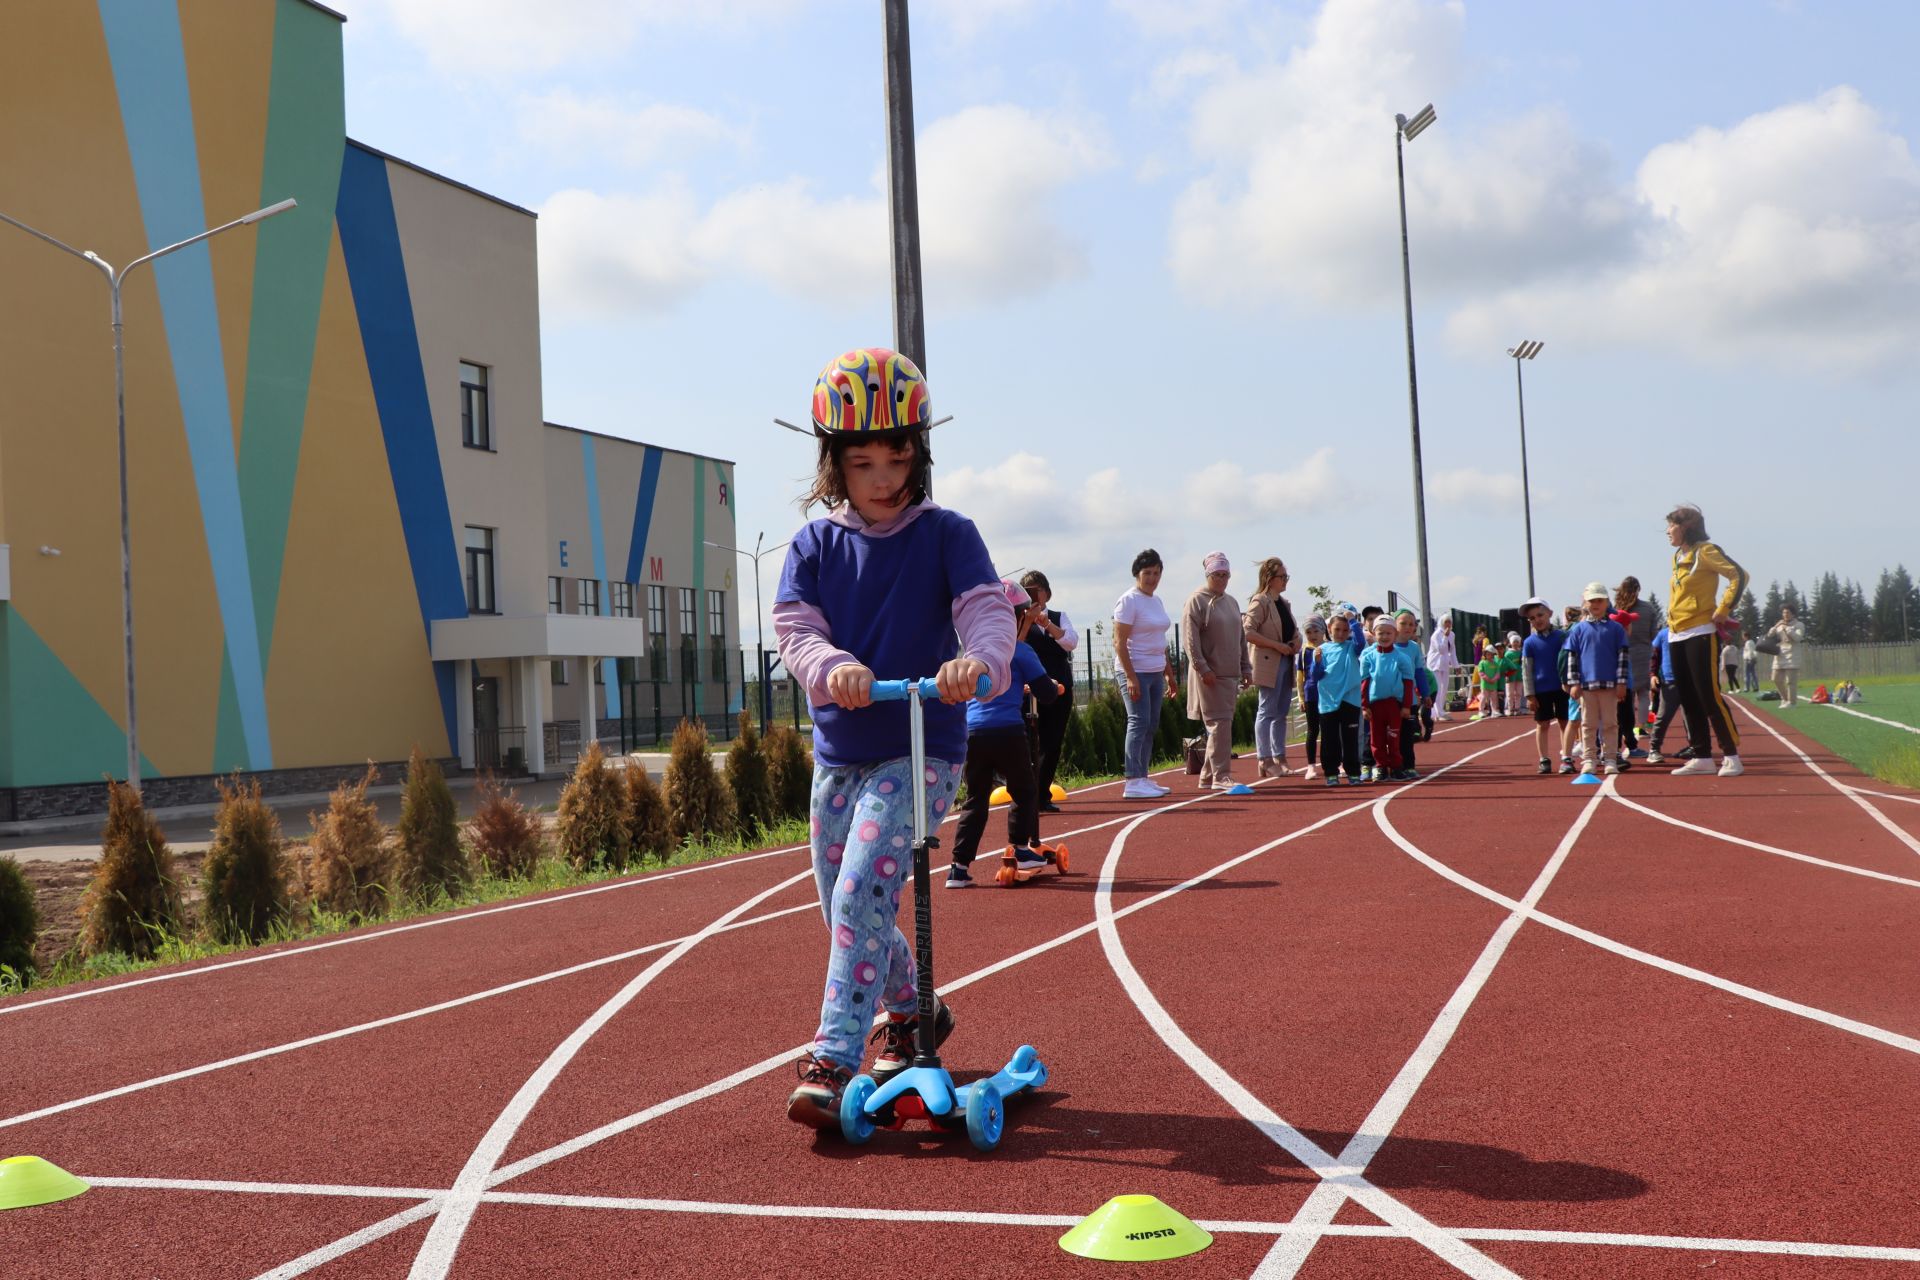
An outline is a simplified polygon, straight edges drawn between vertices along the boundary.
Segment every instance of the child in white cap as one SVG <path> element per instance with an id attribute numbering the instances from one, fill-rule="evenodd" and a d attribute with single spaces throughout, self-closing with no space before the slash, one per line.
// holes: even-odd
<path id="1" fill-rule="evenodd" d="M 1569 631 L 1565 647 L 1568 658 L 1568 694 L 1581 703 L 1580 732 L 1584 753 L 1582 776 L 1594 776 L 1604 750 L 1606 775 L 1620 773 L 1616 739 L 1611 730 L 1614 720 L 1608 704 L 1630 696 L 1629 640 L 1624 628 L 1608 616 L 1611 594 L 1603 582 L 1589 582 L 1585 592 L 1586 617 Z"/>

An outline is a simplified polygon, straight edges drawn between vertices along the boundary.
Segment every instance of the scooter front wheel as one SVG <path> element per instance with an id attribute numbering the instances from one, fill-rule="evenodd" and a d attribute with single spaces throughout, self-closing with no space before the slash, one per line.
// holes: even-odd
<path id="1" fill-rule="evenodd" d="M 966 1111 L 966 1126 L 971 1141 L 976 1148 L 983 1151 L 993 1151 L 999 1144 L 1004 1129 L 1005 1111 L 1004 1100 L 997 1086 L 990 1080 L 981 1080 L 971 1086 Z"/>
<path id="2" fill-rule="evenodd" d="M 842 1093 L 840 1104 L 840 1124 L 843 1137 L 851 1144 L 861 1145 L 869 1141 L 876 1129 L 875 1118 L 866 1112 L 865 1105 L 878 1086 L 871 1076 L 861 1074 L 850 1081 Z"/>

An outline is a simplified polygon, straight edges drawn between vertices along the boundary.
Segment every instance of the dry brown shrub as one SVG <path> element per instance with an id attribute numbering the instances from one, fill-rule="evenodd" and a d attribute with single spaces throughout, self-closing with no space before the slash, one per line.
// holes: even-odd
<path id="1" fill-rule="evenodd" d="M 762 740 L 756 732 L 750 715 L 742 714 L 740 735 L 728 752 L 726 778 L 733 797 L 739 827 L 743 834 L 766 829 L 772 825 L 776 816 L 769 762 Z"/>
<path id="2" fill-rule="evenodd" d="M 152 958 L 165 936 L 179 932 L 181 916 L 181 900 L 171 854 L 157 820 L 145 809 L 139 790 L 109 779 L 109 813 L 102 835 L 102 859 L 83 901 L 82 951 L 89 956 L 116 951 L 138 959 Z"/>
<path id="3" fill-rule="evenodd" d="M 373 802 L 367 798 L 367 789 L 377 780 L 377 769 L 370 764 L 365 775 L 356 783 L 343 783 L 331 793 L 327 812 L 309 814 L 313 831 L 308 843 L 307 888 L 313 905 L 329 911 L 366 916 L 384 915 L 389 901 L 390 861 L 385 832 Z"/>
<path id="4" fill-rule="evenodd" d="M 662 858 L 670 851 L 672 846 L 666 803 L 661 790 L 638 760 L 630 762 L 626 772 L 628 797 L 627 808 L 631 850 L 635 858 Z"/>
<path id="5" fill-rule="evenodd" d="M 238 777 L 217 783 L 222 800 L 216 819 L 213 841 L 202 865 L 202 917 L 208 936 L 220 943 L 258 942 L 289 915 L 285 846 L 277 813 L 263 802 L 259 781 L 241 781 Z"/>
<path id="6" fill-rule="evenodd" d="M 688 841 L 732 834 L 734 827 L 733 803 L 723 778 L 713 764 L 705 726 L 692 720 L 683 720 L 675 731 L 665 776 L 665 791 L 670 837 L 676 848 Z"/>
<path id="7" fill-rule="evenodd" d="M 490 874 L 505 878 L 525 878 L 531 874 L 543 851 L 543 843 L 538 819 L 493 774 L 482 775 L 477 787 L 479 803 L 467 829 L 475 854 Z"/>
<path id="8" fill-rule="evenodd" d="M 813 766 L 808 750 L 799 733 L 789 726 L 781 725 L 771 729 L 765 739 L 773 803 L 778 816 L 785 818 L 806 818 L 810 810 Z"/>
<path id="9" fill-rule="evenodd" d="M 560 853 L 577 869 L 602 864 L 619 869 L 627 864 L 630 848 L 626 787 L 622 779 L 607 768 L 603 749 L 594 741 L 583 752 L 558 804 L 556 842 Z"/>
<path id="10" fill-rule="evenodd" d="M 427 758 L 416 743 L 410 756 L 401 814 L 395 833 L 394 879 L 396 887 L 409 898 L 428 898 L 437 893 L 453 894 L 470 882 L 471 868 L 460 842 L 457 811 L 452 792 L 437 761 Z"/>

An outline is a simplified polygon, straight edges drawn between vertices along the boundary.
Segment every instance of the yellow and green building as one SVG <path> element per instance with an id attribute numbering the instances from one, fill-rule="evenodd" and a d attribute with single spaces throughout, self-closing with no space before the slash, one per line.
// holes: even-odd
<path id="1" fill-rule="evenodd" d="M 735 545 L 732 464 L 544 422 L 542 408 L 535 215 L 345 137 L 341 15 L 308 0 L 12 0 L 0 49 L 0 212 L 117 264 L 290 197 L 298 208 L 142 266 L 125 285 L 126 380 L 139 748 L 151 799 L 203 798 L 218 774 L 260 774 L 270 790 L 313 790 L 368 760 L 403 761 L 413 747 L 468 766 L 550 767 L 560 750 L 664 692 L 668 714 L 722 715 L 740 701 L 732 555 L 704 544 Z M 125 673 L 114 381 L 106 283 L 93 267 L 0 223 L 0 823 L 96 808 L 103 776 L 125 773 Z"/>

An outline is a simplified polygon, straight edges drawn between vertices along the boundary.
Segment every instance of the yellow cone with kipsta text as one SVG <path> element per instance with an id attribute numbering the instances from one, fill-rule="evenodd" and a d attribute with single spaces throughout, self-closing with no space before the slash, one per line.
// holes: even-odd
<path id="1" fill-rule="evenodd" d="M 1131 1194 L 1114 1197 L 1060 1238 L 1059 1245 L 1063 1250 L 1087 1258 L 1112 1261 L 1153 1261 L 1183 1257 L 1206 1249 L 1214 1238 L 1185 1216 L 1151 1195 Z"/>
<path id="2" fill-rule="evenodd" d="M 89 1184 L 37 1156 L 23 1155 L 0 1159 L 0 1210 L 24 1208 L 47 1204 L 71 1198 L 89 1190 Z"/>

